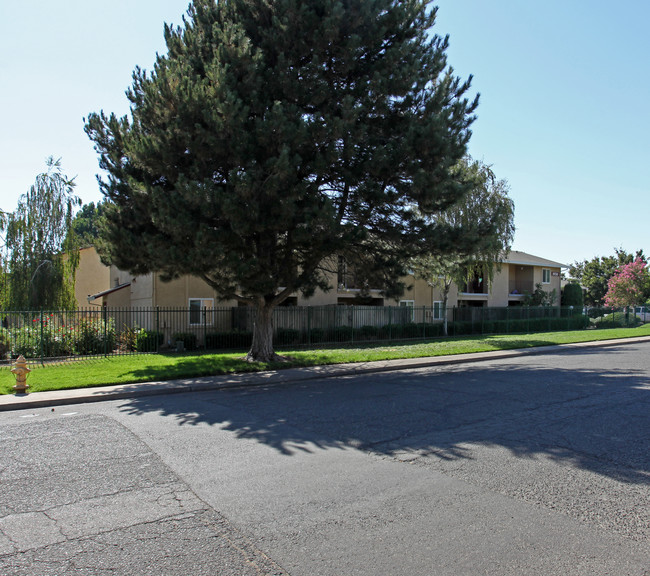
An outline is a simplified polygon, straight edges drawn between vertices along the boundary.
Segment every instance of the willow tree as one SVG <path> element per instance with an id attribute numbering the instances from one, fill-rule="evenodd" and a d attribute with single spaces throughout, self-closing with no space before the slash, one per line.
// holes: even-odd
<path id="1" fill-rule="evenodd" d="M 104 258 L 136 274 L 158 271 L 164 279 L 189 274 L 203 278 L 224 299 L 234 299 L 257 309 L 249 360 L 273 360 L 272 311 L 291 294 L 330 288 L 329 262 L 345 256 L 371 284 L 396 294 L 407 260 L 425 239 L 442 248 L 446 243 L 433 222 L 421 217 L 452 206 L 465 190 L 449 171 L 465 152 L 478 98 L 467 98 L 470 80 L 456 78 L 446 59 L 447 39 L 432 33 L 436 11 L 423 0 L 193 0 L 181 27 L 165 26 L 166 54 L 158 55 L 152 73 L 136 68 L 128 95 L 131 105 L 130 115 L 119 118 L 102 112 L 90 114 L 85 127 L 100 156 L 100 165 L 109 175 L 100 185 L 107 200 Z"/>
<path id="2" fill-rule="evenodd" d="M 453 283 L 460 287 L 476 274 L 482 275 L 489 285 L 509 251 L 514 237 L 514 202 L 508 197 L 509 186 L 505 179 L 497 179 L 490 166 L 466 156 L 452 171 L 454 177 L 467 184 L 467 191 L 459 202 L 432 216 L 440 228 L 447 227 L 446 237 L 455 239 L 452 246 L 442 253 L 437 250 L 437 243 L 413 259 L 411 264 L 416 277 L 423 279 L 430 285 L 441 289 L 443 314 L 443 333 L 447 336 L 447 317 L 446 313 L 449 292 Z"/>
<path id="3" fill-rule="evenodd" d="M 8 276 L 8 289 L 7 304 L 11 309 L 62 308 L 71 308 L 75 306 L 74 289 L 74 275 L 78 259 L 73 240 L 69 233 L 75 207 L 81 204 L 74 192 L 75 182 L 63 173 L 60 160 L 51 157 L 46 160 L 47 170 L 36 177 L 34 185 L 20 197 L 16 210 L 6 216 L 6 240 Z"/>

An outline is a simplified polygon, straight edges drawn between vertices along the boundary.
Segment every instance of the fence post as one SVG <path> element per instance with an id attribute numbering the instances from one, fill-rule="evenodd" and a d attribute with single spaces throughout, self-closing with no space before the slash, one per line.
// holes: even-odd
<path id="1" fill-rule="evenodd" d="M 207 340 L 206 341 L 207 335 L 207 307 L 203 306 L 203 313 L 202 317 L 203 323 L 203 334 L 204 340 L 203 347 L 205 350 L 206 346 Z"/>
<path id="2" fill-rule="evenodd" d="M 156 350 L 157 354 L 159 352 L 160 344 L 160 336 L 159 338 L 160 330 L 160 307 L 156 305 Z"/>
<path id="3" fill-rule="evenodd" d="M 41 306 L 39 318 L 40 328 L 40 354 L 41 364 L 44 364 L 44 349 L 43 342 L 44 338 L 43 321 L 43 309 Z"/>
<path id="4" fill-rule="evenodd" d="M 107 307 L 103 306 L 102 307 L 103 318 L 104 328 L 104 352 L 105 358 L 108 354 L 108 348 L 107 327 Z"/>
<path id="5" fill-rule="evenodd" d="M 310 346 L 311 344 L 311 329 L 312 311 L 312 307 L 308 305 L 307 310 L 307 345 Z"/>
<path id="6" fill-rule="evenodd" d="M 457 317 L 456 310 L 456 306 L 455 304 L 452 308 L 452 330 L 453 334 L 451 335 L 455 336 L 456 334 L 456 315 Z"/>
<path id="7" fill-rule="evenodd" d="M 423 305 L 422 309 L 422 313 L 421 320 L 422 318 L 423 335 L 423 339 L 426 339 L 426 306 Z"/>

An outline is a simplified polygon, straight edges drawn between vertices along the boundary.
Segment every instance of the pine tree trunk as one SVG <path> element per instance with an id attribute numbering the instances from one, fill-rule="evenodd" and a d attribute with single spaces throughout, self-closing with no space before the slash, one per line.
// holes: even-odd
<path id="1" fill-rule="evenodd" d="M 280 360 L 282 358 L 275 354 L 273 347 L 273 313 L 274 307 L 269 306 L 264 303 L 257 306 L 255 310 L 255 317 L 253 329 L 253 338 L 251 348 L 244 359 L 249 362 L 268 362 Z"/>

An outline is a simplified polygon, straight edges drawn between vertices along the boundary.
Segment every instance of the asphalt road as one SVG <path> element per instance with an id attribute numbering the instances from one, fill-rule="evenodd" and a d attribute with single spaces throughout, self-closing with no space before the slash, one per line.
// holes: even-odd
<path id="1" fill-rule="evenodd" d="M 135 399 L 0 413 L 0 575 L 98 574 L 225 575 L 271 574 L 296 576 L 399 575 L 650 575 L 650 343 L 586 349 L 471 364 L 350 376 L 288 384 Z"/>

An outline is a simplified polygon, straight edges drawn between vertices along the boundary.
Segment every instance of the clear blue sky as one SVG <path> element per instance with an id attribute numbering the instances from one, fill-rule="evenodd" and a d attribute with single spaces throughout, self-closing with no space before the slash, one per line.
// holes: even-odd
<path id="1" fill-rule="evenodd" d="M 516 209 L 515 248 L 564 263 L 613 253 L 614 247 L 650 252 L 647 229 L 650 212 L 650 68 L 647 61 L 650 54 L 650 2 L 623 0 L 615 4 L 601 0 L 552 0 L 542 3 L 519 0 L 440 0 L 436 33 L 450 35 L 449 62 L 461 77 L 474 76 L 473 91 L 482 94 L 469 153 L 492 165 L 498 177 L 508 179 Z M 0 95 L 0 209 L 13 211 L 20 195 L 27 191 L 49 156 L 61 157 L 65 173 L 77 177 L 77 192 L 85 203 L 101 199 L 94 175 L 98 172 L 97 156 L 83 130 L 83 117 L 97 110 L 126 114 L 129 108 L 124 94 L 136 65 L 150 70 L 157 52 L 164 53 L 163 22 L 179 24 L 189 2 L 185 0 L 115 0 L 111 2 L 65 1 L 1 2 L 0 67 L 3 89 Z"/>

